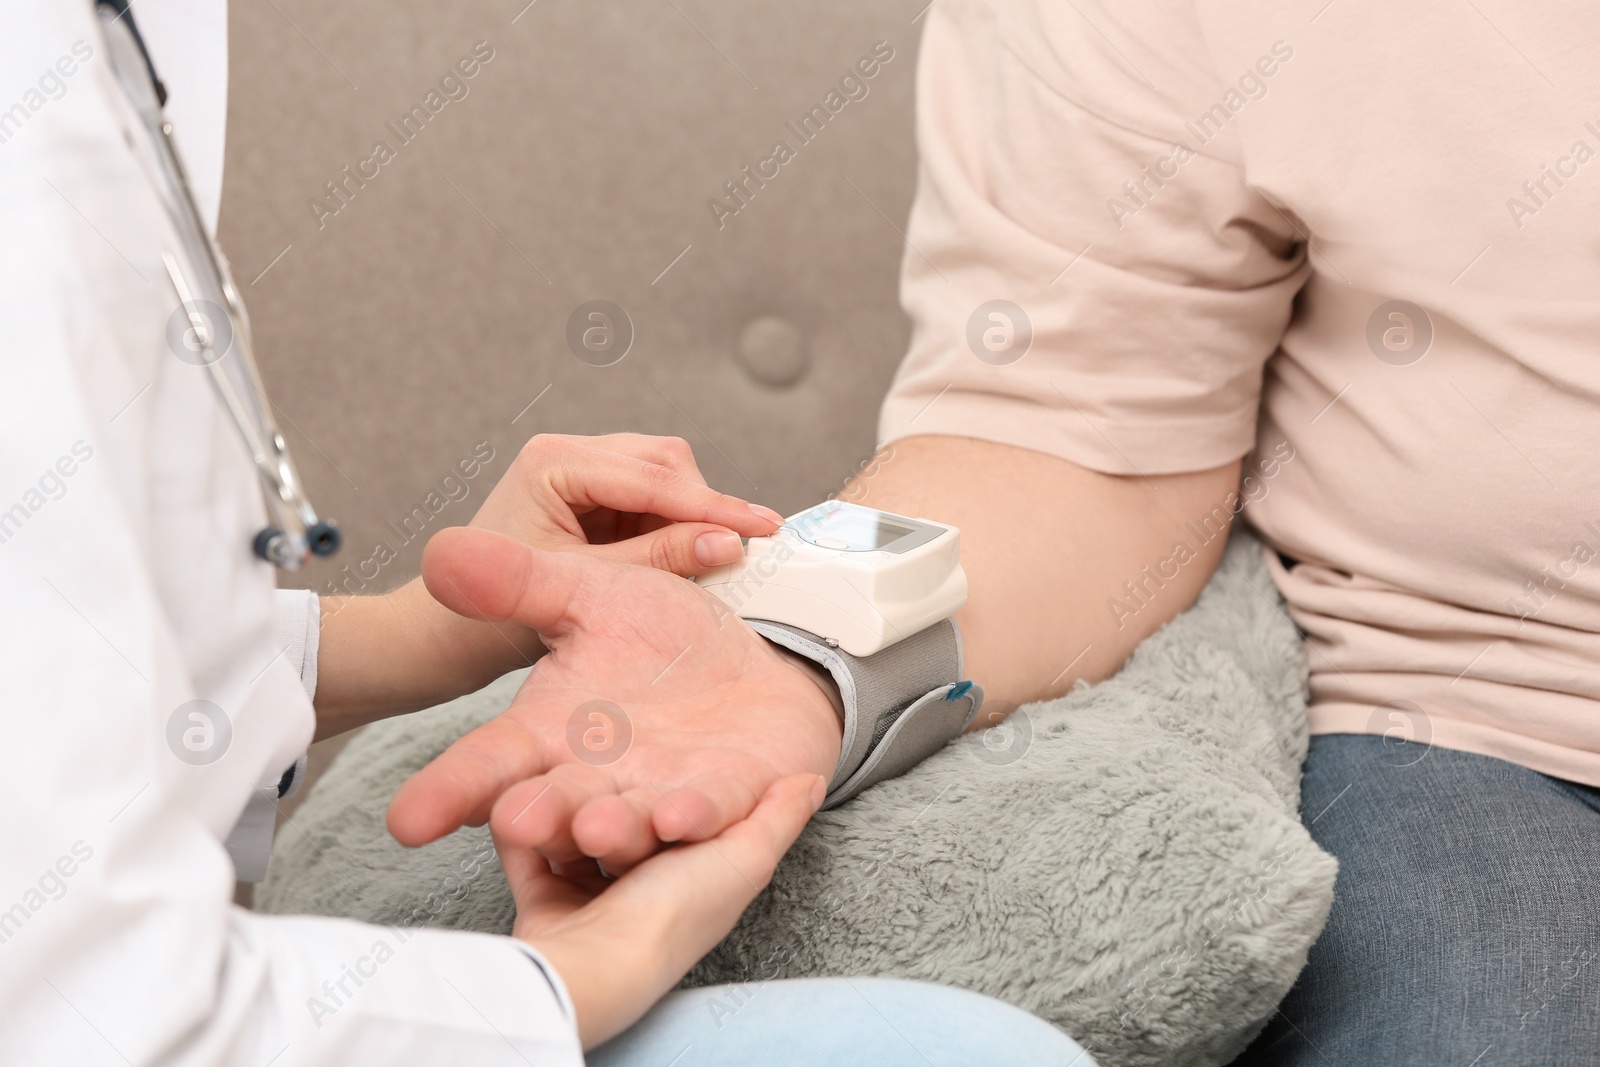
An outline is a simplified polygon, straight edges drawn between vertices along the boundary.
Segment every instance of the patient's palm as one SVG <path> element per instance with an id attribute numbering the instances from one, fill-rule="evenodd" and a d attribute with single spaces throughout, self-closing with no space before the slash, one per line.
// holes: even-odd
<path id="1" fill-rule="evenodd" d="M 539 847 L 561 861 L 583 852 L 619 855 L 610 845 L 637 839 L 642 826 L 667 839 L 701 839 L 748 813 L 773 780 L 799 771 L 831 775 L 840 744 L 837 719 L 823 691 L 698 585 L 665 572 L 572 554 L 541 553 L 483 530 L 442 532 L 429 547 L 423 570 L 431 593 L 462 613 L 514 621 L 537 630 L 551 650 L 533 669 L 506 712 L 463 738 L 404 785 L 390 807 L 390 827 L 405 844 L 421 843 L 493 815 L 495 830 L 509 842 Z M 572 821 L 581 812 L 579 839 L 572 841 Z M 620 854 L 639 854 L 638 842 Z"/>

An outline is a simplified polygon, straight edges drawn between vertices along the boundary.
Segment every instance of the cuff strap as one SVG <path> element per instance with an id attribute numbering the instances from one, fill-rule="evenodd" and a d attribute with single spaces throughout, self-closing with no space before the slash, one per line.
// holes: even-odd
<path id="1" fill-rule="evenodd" d="M 829 786 L 825 809 L 844 803 L 869 786 L 904 773 L 960 734 L 976 715 L 983 700 L 982 688 L 961 679 L 962 653 L 959 634 L 953 621 L 946 619 L 869 657 L 856 657 L 810 633 L 788 625 L 761 620 L 745 620 L 762 637 L 825 668 L 838 685 L 845 713 L 840 758 Z"/>

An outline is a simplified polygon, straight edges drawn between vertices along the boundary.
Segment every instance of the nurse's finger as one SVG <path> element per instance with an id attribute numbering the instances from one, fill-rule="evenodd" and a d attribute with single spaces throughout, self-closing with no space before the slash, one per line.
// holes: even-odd
<path id="1" fill-rule="evenodd" d="M 541 854 L 506 843 L 491 832 L 491 837 L 513 898 L 517 913 L 516 925 L 524 931 L 562 921 L 589 902 L 607 887 L 607 881 L 593 871 L 593 877 L 560 874 Z"/>
<path id="2" fill-rule="evenodd" d="M 413 848 L 428 843 L 467 825 L 480 825 L 487 820 L 494 801 L 508 786 L 543 772 L 550 763 L 539 739 L 509 717 L 501 716 L 467 733 L 400 786 L 386 811 L 389 831 L 399 843 Z"/>
<path id="3" fill-rule="evenodd" d="M 593 1047 L 626 1028 L 668 990 L 701 957 L 723 939 L 756 894 L 770 881 L 779 860 L 822 801 L 825 784 L 818 775 L 796 775 L 775 783 L 751 817 L 728 830 L 715 841 L 666 850 L 611 883 L 573 916 L 569 906 L 570 894 L 555 879 L 531 877 L 520 899 L 528 904 L 525 913 L 520 911 L 515 933 L 537 948 L 565 979 L 585 1045 Z"/>
<path id="4" fill-rule="evenodd" d="M 606 448 L 671 468 L 703 484 L 707 481 L 701 472 L 692 448 L 687 441 L 679 437 L 630 433 L 616 433 L 584 439 L 596 446 Z"/>
<path id="5" fill-rule="evenodd" d="M 772 510 L 711 489 L 696 477 L 666 465 L 597 449 L 573 449 L 562 454 L 542 473 L 560 498 L 574 508 L 607 507 L 625 513 L 658 515 L 676 521 L 696 521 L 720 524 L 748 536 L 771 534 L 782 521 L 782 516 Z"/>
<path id="6" fill-rule="evenodd" d="M 744 555 L 744 546 L 738 534 L 722 527 L 696 522 L 676 522 L 621 540 L 591 546 L 584 551 L 618 562 L 652 567 L 689 578 L 739 561 Z"/>
<path id="7" fill-rule="evenodd" d="M 747 905 L 770 880 L 779 861 L 822 803 L 827 783 L 817 774 L 797 774 L 780 779 L 768 789 L 750 816 L 734 824 L 711 842 L 671 848 L 637 866 L 584 910 L 596 919 L 593 927 L 628 941 L 640 929 L 667 929 L 670 941 L 682 952 L 666 961 L 681 974 L 727 933 Z"/>

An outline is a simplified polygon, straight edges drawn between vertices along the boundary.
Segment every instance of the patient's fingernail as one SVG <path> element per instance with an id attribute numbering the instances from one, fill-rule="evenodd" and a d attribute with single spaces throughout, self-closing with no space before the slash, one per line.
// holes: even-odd
<path id="1" fill-rule="evenodd" d="M 827 784 L 825 779 L 819 775 L 811 790 L 810 796 L 814 812 L 821 808 L 826 796 Z"/>
<path id="2" fill-rule="evenodd" d="M 694 542 L 694 555 L 700 566 L 711 567 L 726 565 L 736 561 L 741 557 L 743 551 L 740 537 L 736 534 L 728 531 L 713 531 L 699 535 Z"/>
<path id="3" fill-rule="evenodd" d="M 749 510 L 758 517 L 778 525 L 782 524 L 784 520 L 783 516 L 774 510 L 755 504 L 748 504 Z"/>

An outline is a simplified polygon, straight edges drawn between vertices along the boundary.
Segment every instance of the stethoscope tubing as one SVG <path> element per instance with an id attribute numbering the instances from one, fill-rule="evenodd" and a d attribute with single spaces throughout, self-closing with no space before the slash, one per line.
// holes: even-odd
<path id="1" fill-rule="evenodd" d="M 247 312 L 226 260 L 203 221 L 164 110 L 166 92 L 131 15 L 127 0 L 94 0 L 114 70 L 147 133 L 150 151 L 144 160 L 177 240 L 177 249 L 163 249 L 162 260 L 171 287 L 189 321 L 184 340 L 192 355 L 184 359 L 207 367 L 213 385 L 246 446 L 261 480 L 271 524 L 256 534 L 250 547 L 256 555 L 286 570 L 298 570 L 312 555 L 327 556 L 338 550 L 341 539 L 337 525 L 319 518 L 310 502 L 287 444 L 276 422 L 254 356 Z"/>

